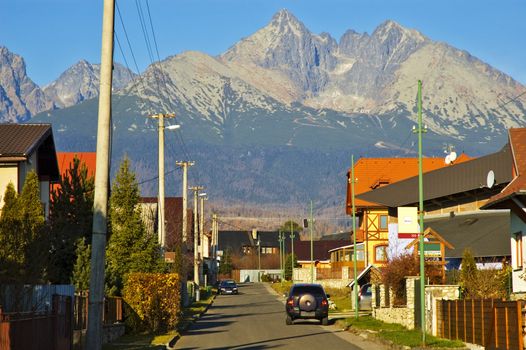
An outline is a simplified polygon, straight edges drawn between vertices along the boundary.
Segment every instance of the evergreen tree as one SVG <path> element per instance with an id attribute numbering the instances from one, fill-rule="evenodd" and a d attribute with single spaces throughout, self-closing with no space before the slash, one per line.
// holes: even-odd
<path id="1" fill-rule="evenodd" d="M 478 271 L 474 257 L 472 251 L 468 248 L 463 251 L 462 262 L 459 281 L 462 291 L 464 295 L 470 295 L 476 291 L 469 289 L 473 289 L 474 282 L 476 278 L 476 275 Z"/>
<path id="2" fill-rule="evenodd" d="M 51 194 L 51 205 L 49 221 L 51 226 L 51 250 L 49 262 L 49 279 L 55 283 L 69 283 L 72 277 L 73 266 L 77 260 L 77 243 L 79 239 L 85 239 L 91 243 L 93 212 L 94 178 L 88 176 L 88 169 L 76 156 L 60 180 L 60 187 Z"/>
<path id="3" fill-rule="evenodd" d="M 284 273 L 286 281 L 287 280 L 291 280 L 292 278 L 292 261 L 294 262 L 294 266 L 295 268 L 300 266 L 297 261 L 297 257 L 294 253 L 293 257 L 292 254 L 288 254 L 286 257 L 285 264 L 285 269 Z"/>
<path id="4" fill-rule="evenodd" d="M 224 252 L 219 265 L 219 273 L 225 275 L 230 275 L 231 272 L 233 268 L 231 251 L 228 249 Z"/>
<path id="5" fill-rule="evenodd" d="M 157 237 L 148 233 L 141 218 L 141 212 L 138 206 L 140 197 L 139 188 L 134 173 L 129 170 L 129 158 L 125 158 L 120 167 L 113 185 L 110 200 L 109 216 L 111 228 L 111 233 L 107 248 L 107 285 L 108 293 L 112 295 L 120 295 L 123 286 L 123 282 L 126 274 L 132 272 L 162 272 L 166 269 L 160 247 L 157 243 Z"/>
<path id="6" fill-rule="evenodd" d="M 76 262 L 74 266 L 71 282 L 75 287 L 76 291 L 84 291 L 89 290 L 90 272 L 91 246 L 88 244 L 86 244 L 86 238 L 81 238 L 77 241 L 76 250 Z"/>
<path id="7" fill-rule="evenodd" d="M 24 264 L 26 279 L 26 283 L 33 283 L 44 282 L 45 265 L 49 252 L 49 243 L 48 230 L 46 226 L 44 212 L 40 198 L 40 186 L 38 177 L 36 172 L 32 171 L 28 173 L 21 193 L 17 200 L 17 206 L 21 221 L 21 231 L 24 236 L 24 241 L 23 245 L 25 253 Z"/>
<path id="8" fill-rule="evenodd" d="M 17 194 L 11 181 L 7 187 L 3 197 L 4 201 L 0 217 L 0 283 L 11 283 L 16 281 L 16 276 L 20 275 L 24 257 L 22 246 L 22 236 L 18 233 L 20 230 L 20 223 L 17 214 Z"/>
<path id="9" fill-rule="evenodd" d="M 49 250 L 49 241 L 46 235 L 44 212 L 40 200 L 39 179 L 34 171 L 28 173 L 21 193 L 18 197 L 12 184 L 8 185 L 4 198 L 4 205 L 0 219 L 0 254 L 3 265 L 1 278 L 2 282 L 19 283 L 31 283 L 42 282 L 44 278 L 45 261 Z"/>
<path id="10" fill-rule="evenodd" d="M 291 225 L 292 227 L 292 229 L 296 234 L 301 232 L 303 229 L 299 224 L 291 220 L 287 221 L 278 229 L 288 234 L 290 234 L 291 230 Z"/>

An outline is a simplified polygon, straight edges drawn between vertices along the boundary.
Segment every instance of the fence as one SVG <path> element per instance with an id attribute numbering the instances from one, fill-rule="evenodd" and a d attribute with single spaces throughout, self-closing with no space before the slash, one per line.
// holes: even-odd
<path id="1" fill-rule="evenodd" d="M 342 279 L 342 269 L 336 270 L 335 270 L 328 268 L 316 268 L 316 275 L 317 279 L 321 280 L 330 279 Z"/>
<path id="2" fill-rule="evenodd" d="M 522 301 L 504 301 L 492 299 L 466 299 L 462 300 L 442 300 L 437 303 L 437 315 L 439 327 L 439 336 L 450 339 L 458 339 L 483 346 L 487 349 L 514 349 L 523 350 L 522 313 Z"/>
<path id="3" fill-rule="evenodd" d="M 123 300 L 119 297 L 107 297 L 104 299 L 103 318 L 103 324 L 112 324 L 123 321 Z M 81 295 L 75 295 L 73 306 L 73 322 L 74 330 L 82 330 L 87 328 L 88 302 L 88 297 L 86 293 Z"/>
<path id="4" fill-rule="evenodd" d="M 71 315 L 72 301 L 71 297 L 67 296 L 54 295 L 52 298 L 52 307 L 51 311 L 4 313 L 0 312 L 0 350 L 20 349 L 35 350 L 67 350 L 72 348 L 72 319 Z"/>

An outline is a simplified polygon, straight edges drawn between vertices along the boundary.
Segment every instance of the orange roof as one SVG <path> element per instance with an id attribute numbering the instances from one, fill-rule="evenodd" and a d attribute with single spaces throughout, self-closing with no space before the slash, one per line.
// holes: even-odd
<path id="1" fill-rule="evenodd" d="M 88 176 L 94 176 L 96 168 L 96 152 L 57 152 L 57 157 L 60 175 L 65 175 L 70 166 L 73 162 L 75 156 L 83 163 L 87 166 L 88 172 Z"/>
<path id="2" fill-rule="evenodd" d="M 526 190 L 526 128 L 511 128 L 509 131 L 509 141 L 512 151 L 514 166 L 513 172 L 514 178 L 502 191 L 489 199 L 485 206 L 488 206 L 490 203 L 497 202 L 508 197 L 517 192 Z"/>
<path id="3" fill-rule="evenodd" d="M 375 188 L 396 182 L 418 175 L 418 158 L 361 158 L 354 164 L 355 186 L 355 194 L 357 195 L 375 189 Z M 443 158 L 423 158 L 423 172 L 427 172 L 447 166 Z M 362 207 L 379 207 L 378 204 L 355 198 L 355 204 L 357 208 Z M 346 203 L 347 213 L 351 213 L 352 208 L 351 204 L 352 196 L 350 183 L 348 180 L 347 193 L 347 201 Z M 455 161 L 456 164 L 472 159 L 468 156 L 462 153 Z M 350 168 L 347 174 L 349 180 L 351 172 Z"/>

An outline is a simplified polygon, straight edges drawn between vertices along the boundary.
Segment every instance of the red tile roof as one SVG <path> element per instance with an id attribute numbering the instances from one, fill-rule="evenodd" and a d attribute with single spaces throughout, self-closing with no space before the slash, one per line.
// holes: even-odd
<path id="1" fill-rule="evenodd" d="M 75 156 L 83 163 L 87 166 L 88 172 L 88 176 L 94 176 L 96 168 L 96 152 L 57 152 L 57 156 L 59 169 L 61 175 L 65 175 L 70 166 L 73 162 Z"/>
<path id="2" fill-rule="evenodd" d="M 361 158 L 354 164 L 355 186 L 355 195 L 367 192 L 376 188 L 412 177 L 418 174 L 418 158 Z M 423 171 L 427 172 L 447 166 L 444 161 L 444 158 L 423 158 Z M 351 202 L 352 199 L 351 184 L 348 180 L 347 193 L 347 201 L 346 203 L 347 213 L 350 214 L 352 209 Z M 355 198 L 355 204 L 357 208 L 366 207 L 378 207 L 378 204 Z M 455 162 L 456 164 L 467 161 L 472 158 L 462 153 Z M 347 174 L 349 180 L 351 172 L 350 168 Z"/>

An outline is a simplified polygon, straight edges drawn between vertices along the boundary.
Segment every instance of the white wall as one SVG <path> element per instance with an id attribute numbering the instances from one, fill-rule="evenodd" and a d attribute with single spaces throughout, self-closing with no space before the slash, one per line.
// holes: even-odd
<path id="1" fill-rule="evenodd" d="M 4 200 L 3 198 L 7 187 L 10 181 L 12 182 L 16 191 L 18 187 L 18 169 L 16 165 L 7 165 L 5 166 L 0 166 L 0 208 L 2 208 L 4 204 Z"/>
<path id="2" fill-rule="evenodd" d="M 514 240 L 513 234 L 517 232 L 522 232 L 522 252 L 523 260 L 526 258 L 526 253 L 525 249 L 526 243 L 526 224 L 518 216 L 511 212 L 511 216 L 510 231 L 511 235 L 510 239 L 512 259 L 512 266 L 513 270 L 512 275 L 512 281 L 513 293 L 526 293 L 526 280 L 520 277 L 524 272 L 525 274 L 526 263 L 523 261 L 521 269 L 516 269 L 517 263 L 515 239 Z"/>

